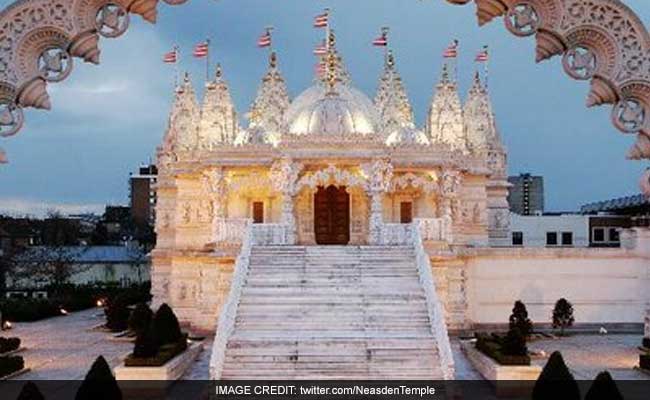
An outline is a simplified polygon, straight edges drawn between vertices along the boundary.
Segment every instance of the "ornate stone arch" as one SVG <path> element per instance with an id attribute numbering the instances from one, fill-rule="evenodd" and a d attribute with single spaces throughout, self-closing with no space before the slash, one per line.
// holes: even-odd
<path id="1" fill-rule="evenodd" d="M 569 74 L 575 78 L 591 80 L 591 88 L 587 102 L 588 106 L 612 104 L 612 121 L 619 130 L 637 135 L 638 141 L 627 154 L 632 159 L 650 159 L 650 147 L 647 139 L 650 135 L 650 38 L 644 25 L 631 9 L 619 0 L 475 0 L 478 20 L 480 26 L 502 16 L 506 27 L 517 36 L 535 36 L 537 41 L 536 60 L 539 62 L 556 55 L 563 55 L 565 68 L 572 72 L 570 66 L 580 46 L 590 56 L 578 58 L 582 64 L 592 55 L 596 61 L 596 69 L 585 76 Z M 117 37 L 128 27 L 128 13 L 136 14 L 151 22 L 155 22 L 159 0 L 18 0 L 0 13 L 0 135 L 9 136 L 21 129 L 24 118 L 22 107 L 50 108 L 42 71 L 35 71 L 33 66 L 42 55 L 38 50 L 40 46 L 21 46 L 25 37 L 37 37 L 39 31 L 44 42 L 53 45 L 67 44 L 65 51 L 71 56 L 95 63 L 99 61 L 99 36 Z M 103 28 L 114 24 L 117 10 L 127 25 L 107 32 Z M 170 5 L 182 4 L 188 0 L 162 0 Z M 446 0 L 450 3 L 464 5 L 473 0 Z"/>

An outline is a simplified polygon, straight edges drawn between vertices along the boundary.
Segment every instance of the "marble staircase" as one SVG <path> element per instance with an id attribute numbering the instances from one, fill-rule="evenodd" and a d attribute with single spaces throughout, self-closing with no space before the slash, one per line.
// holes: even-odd
<path id="1" fill-rule="evenodd" d="M 221 380 L 268 379 L 444 379 L 436 339 L 432 332 L 424 291 L 420 282 L 413 246 L 313 246 L 252 246 L 249 269 L 241 294 L 233 331 L 227 341 Z"/>

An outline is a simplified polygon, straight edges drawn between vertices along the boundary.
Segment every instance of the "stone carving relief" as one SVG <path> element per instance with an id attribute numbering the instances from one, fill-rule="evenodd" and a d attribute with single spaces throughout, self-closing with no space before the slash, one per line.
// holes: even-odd
<path id="1" fill-rule="evenodd" d="M 298 190 L 303 187 L 308 187 L 314 189 L 320 186 L 327 186 L 332 184 L 350 187 L 361 187 L 365 188 L 368 184 L 368 180 L 360 174 L 350 171 L 340 169 L 334 165 L 330 164 L 327 168 L 314 172 L 307 173 L 298 180 L 296 189 Z"/>
<path id="2" fill-rule="evenodd" d="M 439 186 L 437 182 L 430 177 L 419 175 L 409 172 L 410 173 L 403 174 L 393 178 L 390 185 L 389 192 L 394 192 L 398 190 L 402 190 L 408 187 L 418 188 L 422 190 L 427 194 L 437 193 L 439 190 Z"/>

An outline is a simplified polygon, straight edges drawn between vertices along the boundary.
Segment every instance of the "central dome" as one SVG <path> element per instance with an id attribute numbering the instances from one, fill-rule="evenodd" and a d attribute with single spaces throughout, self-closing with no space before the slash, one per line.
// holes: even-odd
<path id="1" fill-rule="evenodd" d="M 291 134 L 298 135 L 349 135 L 353 134 L 368 135 L 376 132 L 377 122 L 377 112 L 371 100 L 361 92 L 346 85 L 338 84 L 333 92 L 328 93 L 323 84 L 318 84 L 306 90 L 293 101 L 286 114 L 287 125 Z"/>

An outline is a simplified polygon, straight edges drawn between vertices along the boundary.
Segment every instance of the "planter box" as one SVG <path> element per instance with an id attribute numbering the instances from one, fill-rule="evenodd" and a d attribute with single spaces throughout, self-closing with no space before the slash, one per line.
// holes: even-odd
<path id="1" fill-rule="evenodd" d="M 164 365 L 159 367 L 128 367 L 121 365 L 114 369 L 114 373 L 117 380 L 130 381 L 156 381 L 160 380 L 167 381 L 173 381 L 179 379 L 191 366 L 204 347 L 202 342 L 193 342 L 185 351 L 173 358 Z"/>
<path id="2" fill-rule="evenodd" d="M 461 349 L 471 363 L 483 377 L 494 385 L 498 397 L 509 397 L 526 395 L 530 395 L 535 382 L 538 378 L 542 370 L 541 366 L 502 366 L 492 359 L 475 348 L 474 343 L 465 341 L 461 342 Z"/>

